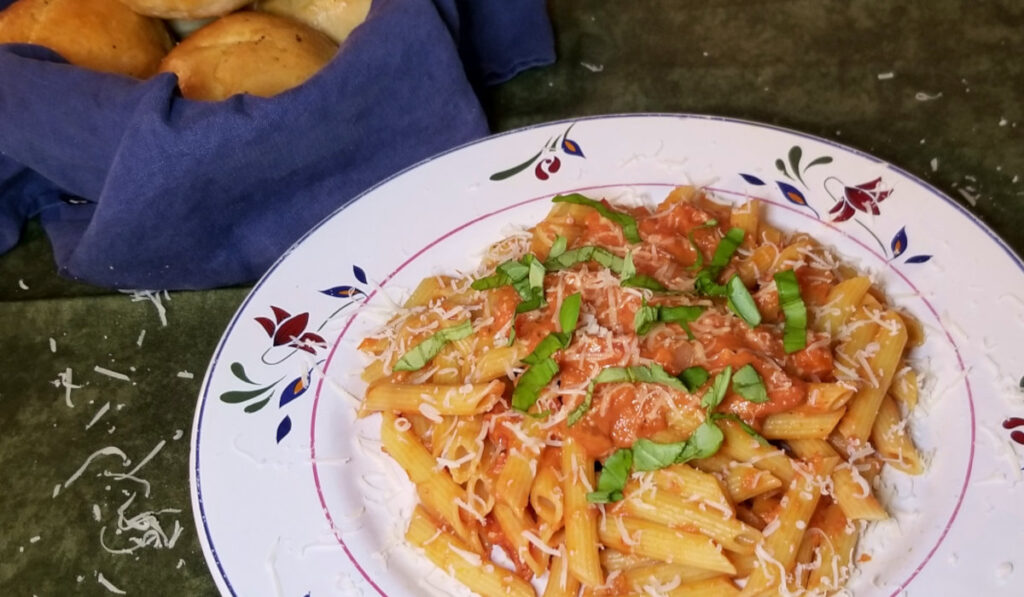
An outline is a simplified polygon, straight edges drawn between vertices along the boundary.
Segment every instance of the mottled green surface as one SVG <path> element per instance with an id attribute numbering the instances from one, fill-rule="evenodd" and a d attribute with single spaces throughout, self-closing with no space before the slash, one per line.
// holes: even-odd
<path id="1" fill-rule="evenodd" d="M 573 116 L 636 111 L 705 113 L 763 121 L 826 137 L 878 155 L 938 186 L 982 218 L 1019 251 L 1024 251 L 1024 60 L 1024 2 L 976 2 L 945 0 L 908 2 L 870 1 L 667 0 L 631 2 L 552 0 L 551 9 L 559 41 L 559 64 L 525 74 L 487 94 L 484 101 L 496 131 Z M 56 277 L 48 245 L 37 226 L 29 227 L 21 245 L 0 261 L 0 595 L 110 594 L 98 581 L 99 574 L 131 595 L 201 595 L 215 592 L 198 545 L 188 493 L 188 441 L 196 396 L 206 364 L 225 325 L 245 295 L 245 289 L 171 293 L 166 305 L 168 325 L 162 328 L 154 305 Z M 116 555 L 105 552 L 100 543 L 101 528 L 108 547 L 123 548 L 136 533 L 115 534 L 118 509 L 132 492 L 138 494 L 125 514 L 172 509 L 157 518 L 170 535 L 176 520 L 183 529 L 173 547 Z M 119 456 L 101 456 L 76 480 L 53 497 L 55 485 L 64 483 L 95 450 L 114 445 L 138 463 L 163 440 L 167 443 L 135 476 L 152 483 L 148 498 L 141 483 L 102 475 L 126 470 Z M 52 383 L 67 367 L 73 370 L 73 408 L 67 407 L 63 390 Z M 129 383 L 95 372 L 96 365 L 129 375 Z M 107 402 L 110 408 L 90 429 L 85 428 Z M 927 101 L 914 99 L 918 92 L 939 98 Z"/>

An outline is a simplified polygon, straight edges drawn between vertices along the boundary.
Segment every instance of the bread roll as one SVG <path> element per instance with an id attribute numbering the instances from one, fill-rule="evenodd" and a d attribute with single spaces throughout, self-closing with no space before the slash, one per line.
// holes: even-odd
<path id="1" fill-rule="evenodd" d="M 172 39 L 162 21 L 138 15 L 117 0 L 17 0 L 0 14 L 0 43 L 30 43 L 45 46 L 57 52 L 71 63 L 82 67 L 140 78 L 148 77 L 155 72 L 160 61 L 172 46 Z"/>
<path id="2" fill-rule="evenodd" d="M 364 21 L 369 11 L 371 0 L 257 0 L 253 6 L 256 10 L 291 18 L 299 21 L 326 34 L 339 44 L 345 40 L 353 29 Z"/>
<path id="3" fill-rule="evenodd" d="M 198 19 L 225 15 L 251 2 L 251 0 L 120 0 L 126 5 L 139 14 L 167 19 Z"/>
<path id="4" fill-rule="evenodd" d="M 240 93 L 269 97 L 301 84 L 330 61 L 338 48 L 327 36 L 303 24 L 277 16 L 249 11 L 242 11 L 225 16 L 200 29 L 180 43 L 161 61 L 160 70 L 177 73 L 183 96 L 191 99 L 215 101 Z"/>

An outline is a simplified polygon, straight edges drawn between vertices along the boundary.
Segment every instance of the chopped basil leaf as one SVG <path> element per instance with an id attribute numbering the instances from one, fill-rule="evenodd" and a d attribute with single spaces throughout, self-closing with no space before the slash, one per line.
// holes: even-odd
<path id="1" fill-rule="evenodd" d="M 547 271 L 554 271 L 566 269 L 578 264 L 593 260 L 599 264 L 610 269 L 615 273 L 620 274 L 624 267 L 624 259 L 601 247 L 589 245 L 569 250 L 549 258 L 544 264 Z"/>
<path id="2" fill-rule="evenodd" d="M 581 294 L 578 292 L 564 298 L 559 313 L 559 321 L 563 334 L 570 334 L 574 332 L 577 325 L 581 307 Z M 567 346 L 567 341 L 563 346 Z"/>
<path id="3" fill-rule="evenodd" d="M 605 461 L 598 478 L 596 491 L 588 493 L 586 497 L 588 502 L 595 503 L 604 503 L 615 502 L 623 499 L 623 490 L 628 479 L 633 459 L 633 455 L 631 449 L 618 449 Z"/>
<path id="4" fill-rule="evenodd" d="M 639 439 L 632 445 L 634 470 L 641 471 L 651 471 L 660 469 L 671 465 L 684 463 L 694 459 L 705 458 L 713 455 L 719 450 L 724 439 L 724 435 L 711 418 L 707 418 L 693 433 L 686 441 L 667 444 L 661 444 L 645 439 Z"/>
<path id="5" fill-rule="evenodd" d="M 548 258 L 552 259 L 556 258 L 565 252 L 567 248 L 567 239 L 561 235 L 557 235 L 549 251 Z"/>
<path id="6" fill-rule="evenodd" d="M 768 395 L 763 380 L 756 370 L 750 363 L 737 370 L 733 376 L 732 383 L 734 391 L 749 402 L 758 403 L 763 403 L 768 401 Z"/>
<path id="7" fill-rule="evenodd" d="M 533 289 L 529 298 L 518 303 L 515 310 L 516 313 L 522 313 L 534 310 L 540 308 L 544 303 L 543 289 Z"/>
<path id="8" fill-rule="evenodd" d="M 678 377 L 687 388 L 690 393 L 694 392 L 706 383 L 710 376 L 709 372 L 704 368 L 700 366 L 692 366 L 682 371 Z"/>
<path id="9" fill-rule="evenodd" d="M 539 308 L 545 304 L 543 281 L 546 271 L 544 266 L 533 254 L 528 254 L 517 261 L 507 261 L 497 266 L 495 274 L 474 281 L 470 286 L 476 290 L 486 290 L 508 285 L 512 286 L 520 297 L 521 301 L 516 307 L 516 313 L 522 313 Z"/>
<path id="10" fill-rule="evenodd" d="M 734 274 L 727 284 L 728 298 L 728 306 L 734 312 L 751 327 L 755 327 L 761 323 L 761 315 L 753 298 L 739 276 Z"/>
<path id="11" fill-rule="evenodd" d="M 520 296 L 523 302 L 517 305 L 516 312 L 521 313 L 539 308 L 545 304 L 543 288 L 543 283 L 545 268 L 531 253 L 523 257 L 520 262 L 508 262 L 499 266 L 512 280 L 512 286 Z"/>
<path id="12" fill-rule="evenodd" d="M 468 319 L 459 324 L 439 330 L 415 346 L 403 355 L 396 363 L 393 368 L 394 371 L 414 371 L 418 370 L 440 353 L 444 346 L 450 342 L 460 340 L 467 337 L 473 333 L 472 324 Z"/>
<path id="13" fill-rule="evenodd" d="M 518 292 L 522 298 L 526 299 L 530 298 L 528 291 L 530 286 L 528 278 L 530 271 L 530 266 L 521 261 L 508 261 L 501 264 L 496 268 L 496 273 L 504 275 Z M 524 256 L 523 261 L 527 258 Z"/>
<path id="14" fill-rule="evenodd" d="M 497 272 L 489 276 L 475 280 L 471 285 L 471 288 L 475 290 L 488 290 L 511 284 L 512 282 L 508 275 L 501 272 Z"/>
<path id="15" fill-rule="evenodd" d="M 735 414 L 733 413 L 711 413 L 712 420 L 718 420 L 725 419 L 734 421 L 749 435 L 755 439 L 761 446 L 771 446 L 767 439 L 760 434 L 752 427 Z"/>
<path id="16" fill-rule="evenodd" d="M 604 203 L 590 199 L 582 195 L 574 193 L 569 195 L 560 195 L 553 198 L 553 202 L 558 203 L 569 203 L 587 206 L 593 208 L 604 217 L 619 225 L 627 242 L 634 244 L 641 242 L 636 221 L 633 217 L 627 214 L 611 210 Z"/>
<path id="17" fill-rule="evenodd" d="M 620 285 L 624 287 L 630 287 L 643 288 L 655 291 L 663 292 L 669 290 L 657 280 L 651 276 L 643 275 L 635 275 L 630 277 L 626 278 L 621 281 Z"/>
<path id="18" fill-rule="evenodd" d="M 742 228 L 734 227 L 729 230 L 720 241 L 711 260 L 710 267 L 720 271 L 726 267 L 729 261 L 744 239 L 745 232 Z"/>
<path id="19" fill-rule="evenodd" d="M 583 402 L 570 412 L 567 418 L 567 423 L 570 427 L 575 424 L 584 416 L 591 406 L 593 390 L 595 385 L 593 380 L 591 380 Z"/>
<path id="20" fill-rule="evenodd" d="M 622 269 L 620 273 L 620 279 L 624 284 L 626 279 L 628 279 L 636 275 L 636 270 L 631 251 L 628 251 L 624 259 Z"/>
<path id="21" fill-rule="evenodd" d="M 702 269 L 696 276 L 694 280 L 694 289 L 697 294 L 707 296 L 725 296 L 727 292 L 725 285 L 720 284 L 716 281 L 717 273 L 707 269 Z"/>
<path id="22" fill-rule="evenodd" d="M 559 370 L 557 363 L 550 356 L 532 365 L 519 377 L 513 390 L 512 405 L 514 409 L 525 412 L 538 401 L 541 390 L 555 377 Z"/>
<path id="23" fill-rule="evenodd" d="M 724 434 L 714 422 L 712 418 L 708 418 L 698 427 L 687 441 L 688 446 L 679 457 L 676 462 L 679 463 L 694 459 L 706 458 L 713 455 L 719 450 L 724 439 Z"/>
<path id="24" fill-rule="evenodd" d="M 714 254 L 710 263 L 696 275 L 694 282 L 695 291 L 699 294 L 710 296 L 727 296 L 726 286 L 717 283 L 717 279 L 743 240 L 745 234 L 742 228 L 734 227 L 729 230 L 716 247 Z"/>
<path id="25" fill-rule="evenodd" d="M 799 283 L 793 270 L 787 270 L 773 274 L 778 290 L 779 302 L 785 317 L 785 321 L 783 342 L 785 353 L 791 353 L 796 352 L 806 347 L 807 310 L 804 302 L 801 297 Z"/>
<path id="26" fill-rule="evenodd" d="M 634 468 L 638 471 L 652 471 L 664 468 L 674 463 L 676 458 L 680 455 L 686 442 L 681 442 L 665 444 L 655 442 L 642 438 L 636 440 L 632 447 Z"/>
<path id="27" fill-rule="evenodd" d="M 670 375 L 656 362 L 648 366 L 610 367 L 603 369 L 594 380 L 594 384 L 623 382 L 634 383 L 656 383 L 669 386 L 682 391 L 686 389 L 678 379 Z"/>
<path id="28" fill-rule="evenodd" d="M 637 335 L 645 335 L 655 323 L 659 321 L 660 309 L 658 306 L 654 306 L 648 305 L 644 299 L 641 306 L 637 311 L 634 317 L 634 329 Z"/>
<path id="29" fill-rule="evenodd" d="M 543 287 L 544 276 L 546 271 L 542 263 L 538 260 L 531 253 L 523 257 L 528 263 L 528 279 L 531 288 L 539 288 Z"/>
<path id="30" fill-rule="evenodd" d="M 710 411 L 717 407 L 725 399 L 732 375 L 732 366 L 727 366 L 724 370 L 717 374 L 714 379 L 711 387 L 705 394 L 701 402 L 701 406 Z"/>
<path id="31" fill-rule="evenodd" d="M 724 439 L 724 435 L 710 417 L 694 431 L 690 438 L 685 441 L 668 444 L 663 444 L 644 439 L 638 439 L 630 449 L 618 449 L 606 460 L 597 481 L 597 490 L 587 494 L 587 500 L 592 503 L 607 503 L 623 500 L 623 491 L 628 480 L 630 469 L 637 471 L 652 471 L 696 459 L 710 457 L 719 450 Z"/>
<path id="32" fill-rule="evenodd" d="M 685 306 L 674 306 L 670 307 L 666 306 L 659 307 L 659 320 L 668 323 L 676 323 L 682 327 L 690 340 L 694 340 L 694 336 L 688 325 L 689 323 L 697 320 L 707 308 L 702 306 Z"/>
<path id="33" fill-rule="evenodd" d="M 521 360 L 528 365 L 535 365 L 554 355 L 554 353 L 563 348 L 564 344 L 562 334 L 556 333 L 550 333 L 539 342 L 531 353 Z"/>
<path id="34" fill-rule="evenodd" d="M 523 362 L 529 365 L 528 369 L 521 375 L 513 391 L 513 408 L 523 411 L 528 410 L 537 400 L 542 389 L 552 380 L 559 370 L 557 363 L 551 358 L 557 351 L 568 347 L 577 324 L 581 303 L 581 293 L 574 293 L 564 299 L 560 308 L 559 319 L 563 331 L 550 333 L 540 341 L 531 353 L 523 358 Z"/>
<path id="35" fill-rule="evenodd" d="M 701 306 L 650 306 L 645 301 L 634 317 L 634 329 L 638 335 L 645 335 L 656 322 L 677 323 L 684 329 L 691 341 L 694 337 L 687 324 L 699 318 L 706 308 Z"/>
<path id="36" fill-rule="evenodd" d="M 655 363 L 648 366 L 616 367 L 607 367 L 601 370 L 590 382 L 583 402 L 569 414 L 567 421 L 570 426 L 574 424 L 587 413 L 590 407 L 595 386 L 604 383 L 656 383 L 668 386 L 681 391 L 686 391 L 685 385 L 678 379 L 670 375 L 659 365 Z"/>

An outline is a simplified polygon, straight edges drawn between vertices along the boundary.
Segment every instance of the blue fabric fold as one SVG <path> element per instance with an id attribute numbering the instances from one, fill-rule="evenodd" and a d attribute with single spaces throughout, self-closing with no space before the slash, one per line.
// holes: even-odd
<path id="1" fill-rule="evenodd" d="M 68 65 L 54 52 L 34 45 L 0 45 L 0 253 L 13 247 L 27 218 L 39 217 L 53 245 L 60 273 L 98 285 L 121 288 L 197 289 L 252 282 L 299 237 L 327 215 L 385 177 L 441 151 L 488 134 L 487 121 L 472 86 L 503 81 L 526 68 L 550 63 L 554 59 L 553 40 L 543 0 L 494 3 L 489 0 L 375 0 L 367 21 L 353 32 L 332 62 L 303 85 L 270 99 L 242 95 L 220 102 L 195 102 L 181 98 L 173 74 L 162 74 L 145 81 L 89 71 Z"/>

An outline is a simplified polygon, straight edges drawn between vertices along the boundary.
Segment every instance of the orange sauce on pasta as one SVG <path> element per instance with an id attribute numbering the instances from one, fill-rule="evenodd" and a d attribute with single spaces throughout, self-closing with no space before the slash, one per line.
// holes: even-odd
<path id="1" fill-rule="evenodd" d="M 668 331 L 653 331 L 637 339 L 632 322 L 642 304 L 639 292 L 599 281 L 611 274 L 601 266 L 589 262 L 573 267 L 573 275 L 547 274 L 544 282 L 547 304 L 540 309 L 515 316 L 515 336 L 531 352 L 548 333 L 559 331 L 558 314 L 562 298 L 580 291 L 585 313 L 591 314 L 597 324 L 622 340 L 616 347 L 574 345 L 555 356 L 560 368 L 558 382 L 563 387 L 580 388 L 607 366 L 625 366 L 631 357 L 617 348 L 633 345 L 641 358 L 656 362 L 672 375 L 699 364 L 713 376 L 730 366 L 734 371 L 750 363 L 763 378 L 769 399 L 763 403 L 753 403 L 730 393 L 717 410 L 734 413 L 756 428 L 764 416 L 793 409 L 806 401 L 806 380 L 826 380 L 832 371 L 832 355 L 827 339 L 815 345 L 813 336 L 806 349 L 787 355 L 783 350 L 781 330 L 770 326 L 753 327 L 713 306 L 691 325 L 697 337 L 691 341 L 678 324 L 663 325 Z M 621 254 L 630 249 L 638 274 L 654 277 L 665 283 L 692 278 L 698 263 L 708 263 L 728 227 L 728 217 L 672 196 L 652 212 L 642 208 L 627 210 L 636 220 L 642 244 L 629 246 L 619 225 L 589 208 L 580 219 L 564 218 L 560 225 L 572 227 L 570 248 L 592 245 L 604 247 Z M 577 424 L 563 429 L 583 444 L 591 457 L 604 458 L 617 448 L 629 447 L 639 438 L 648 438 L 667 428 L 666 409 L 676 406 L 665 400 L 644 400 L 633 383 L 595 387 L 592 407 Z M 805 265 L 796 270 L 798 282 L 808 304 L 822 304 L 834 283 L 829 272 Z M 777 291 L 756 293 L 759 307 L 765 312 L 779 312 Z M 650 304 L 675 304 L 671 295 L 655 295 Z M 562 400 L 574 407 L 584 398 L 578 393 L 565 395 Z M 517 302 L 514 295 L 501 306 L 511 312 Z"/>
<path id="2" fill-rule="evenodd" d="M 528 251 L 544 262 L 557 236 L 565 239 L 567 250 L 595 246 L 609 252 L 562 270 L 546 265 L 543 285 L 545 302 L 539 308 L 516 314 L 522 298 L 512 285 L 473 292 L 467 279 L 441 278 L 426 281 L 393 333 L 365 339 L 359 347 L 380 359 L 363 374 L 371 390 L 383 383 L 402 387 L 392 395 L 380 392 L 375 410 L 396 410 L 388 450 L 418 483 L 423 507 L 438 531 L 432 537 L 420 526 L 411 541 L 426 548 L 443 532 L 467 544 L 454 553 L 431 558 L 440 566 L 451 556 L 488 569 L 491 547 L 500 547 L 513 565 L 499 570 L 503 586 L 521 585 L 545 569 L 552 549 L 559 548 L 591 597 L 641 593 L 648 586 L 601 568 L 597 549 L 601 545 L 674 563 L 675 551 L 648 554 L 640 550 L 641 536 L 628 537 L 622 522 L 636 519 L 704 536 L 741 555 L 765 562 L 774 554 L 750 553 L 759 531 L 792 524 L 791 552 L 801 545 L 805 528 L 828 538 L 856 532 L 837 493 L 812 496 L 814 509 L 795 524 L 787 521 L 787 495 L 809 475 L 830 475 L 837 461 L 857 459 L 857 470 L 869 483 L 880 471 L 883 459 L 837 431 L 820 431 L 839 456 L 768 442 L 803 436 L 778 431 L 792 420 L 816 417 L 825 400 L 764 424 L 766 417 L 795 410 L 807 402 L 809 384 L 842 382 L 844 393 L 825 416 L 843 416 L 861 364 L 834 364 L 833 348 L 843 332 L 815 333 L 813 319 L 847 273 L 807 235 L 788 237 L 753 217 L 756 204 L 735 209 L 713 203 L 693 189 L 678 188 L 654 209 L 604 206 L 634 218 L 641 242 L 628 243 L 620 223 L 570 199 L 558 202 L 533 230 Z M 690 440 L 703 425 L 717 426 L 733 450 L 746 450 L 733 417 L 718 418 L 702 404 L 721 372 L 750 366 L 761 382 L 733 378 L 715 411 L 734 415 L 767 437 L 749 453 L 771 458 L 766 467 L 733 452 L 665 466 L 663 477 L 635 477 L 620 487 L 623 459 L 607 459 L 620 448 L 640 455 L 639 438 L 666 445 Z M 718 290 L 699 295 L 694 288 L 697 273 L 708 267 L 732 225 L 758 232 L 746 235 L 726 265 L 714 265 L 717 285 L 736 275 L 750 291 L 762 321 L 752 328 Z M 688 497 L 743 528 L 744 541 L 719 536 L 686 517 L 666 522 L 627 500 L 656 499 L 661 491 L 680 496 L 692 484 Z M 786 320 L 773 273 L 792 270 L 809 315 L 805 347 L 787 354 L 783 340 Z M 472 333 L 430 349 L 433 371 L 392 371 L 397 352 L 467 318 L 474 326 Z M 566 297 L 580 293 L 580 311 L 572 335 L 560 335 L 548 362 L 524 358 L 550 334 L 564 332 L 560 319 Z M 500 386 L 465 414 L 453 389 L 468 395 L 479 382 Z M 667 307 L 701 307 L 687 323 L 637 320 L 638 314 L 667 316 Z M 622 285 L 630 261 L 637 272 L 665 287 L 653 291 Z M 684 391 L 682 373 L 694 366 L 708 374 L 702 387 Z M 525 252 L 522 237 L 512 237 L 495 246 L 492 255 Z M 448 393 L 412 395 L 422 383 L 440 383 Z M 773 586 L 755 571 L 747 580 L 759 591 Z M 423 461 L 438 460 L 429 478 L 438 486 L 423 482 Z M 763 384 L 765 400 L 736 393 Z M 733 463 L 747 462 L 735 490 Z M 795 481 L 782 484 L 790 458 Z M 619 529 L 591 526 L 607 524 L 613 516 Z M 829 581 L 841 585 L 845 580 L 838 571 Z M 836 554 L 840 568 L 852 556 Z M 610 367 L 617 376 L 596 377 Z M 733 577 L 719 585 L 734 590 Z M 607 502 L 601 512 L 590 502 Z M 687 448 L 705 441 L 699 434 Z"/>

